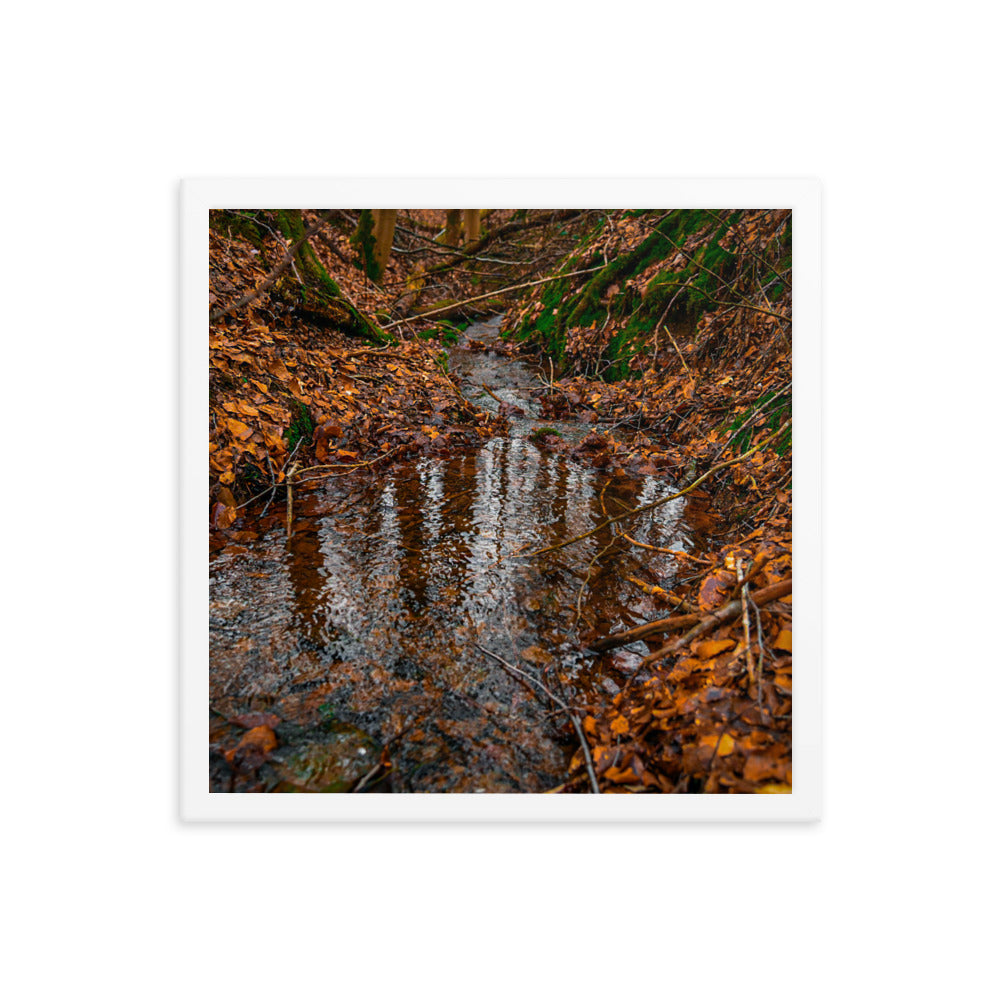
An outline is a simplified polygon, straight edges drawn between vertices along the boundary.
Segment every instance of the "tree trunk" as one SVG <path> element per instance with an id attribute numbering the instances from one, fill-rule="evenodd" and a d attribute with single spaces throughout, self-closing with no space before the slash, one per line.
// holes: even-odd
<path id="1" fill-rule="evenodd" d="M 278 210 L 278 226 L 286 239 L 293 241 L 290 246 L 297 277 L 301 281 L 300 300 L 302 307 L 334 323 L 346 332 L 379 342 L 385 339 L 380 328 L 357 309 L 326 270 L 309 243 L 309 237 L 318 227 L 305 228 L 301 209 Z M 327 222 L 332 212 L 322 218 Z"/>
<path id="2" fill-rule="evenodd" d="M 463 210 L 465 225 L 465 241 L 468 243 L 478 240 L 480 235 L 480 210 L 476 209 Z"/>
<path id="3" fill-rule="evenodd" d="M 371 209 L 363 209 L 360 214 L 357 227 L 350 240 L 350 245 L 356 248 L 358 255 L 356 263 L 366 276 L 372 280 L 376 280 L 375 243 L 375 227 L 374 214 Z"/>
<path id="4" fill-rule="evenodd" d="M 374 254 L 376 269 L 376 275 L 375 280 L 381 281 L 390 256 L 398 210 L 375 210 L 375 249 Z"/>
<path id="5" fill-rule="evenodd" d="M 447 210 L 446 215 L 446 226 L 443 241 L 449 246 L 457 247 L 460 242 L 462 210 Z"/>

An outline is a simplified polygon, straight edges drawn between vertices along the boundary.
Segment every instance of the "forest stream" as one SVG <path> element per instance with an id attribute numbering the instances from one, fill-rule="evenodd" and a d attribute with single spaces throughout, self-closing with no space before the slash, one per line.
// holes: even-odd
<path id="1" fill-rule="evenodd" d="M 624 649 L 597 656 L 581 640 L 578 618 L 607 631 L 626 628 L 658 614 L 651 600 L 626 581 L 628 575 L 670 588 L 677 565 L 673 556 L 643 550 L 641 559 L 620 552 L 603 560 L 601 550 L 609 544 L 603 532 L 564 552 L 529 559 L 512 555 L 585 533 L 603 520 L 601 492 L 609 476 L 566 451 L 547 447 L 540 428 L 550 441 L 580 442 L 592 428 L 581 422 L 554 422 L 540 418 L 538 397 L 545 391 L 541 368 L 489 349 L 499 336 L 499 318 L 471 326 L 449 352 L 449 370 L 468 399 L 486 410 L 511 417 L 509 433 L 487 440 L 481 447 L 443 457 L 415 457 L 375 471 L 365 470 L 327 479 L 319 489 L 297 496 L 289 541 L 280 502 L 257 522 L 252 538 L 217 548 L 210 557 L 210 741 L 212 791 L 543 792 L 565 780 L 569 760 L 580 744 L 565 712 L 554 706 L 544 688 L 569 704 L 583 706 L 601 689 L 605 698 L 615 694 L 638 664 L 641 655 Z M 634 538 L 660 548 L 690 549 L 693 531 L 684 524 L 685 500 L 672 501 L 631 522 Z M 248 779 L 229 766 L 223 752 L 256 724 L 273 730 L 279 745 Z M 610 510 L 650 503 L 672 488 L 663 476 L 613 476 L 602 502 Z M 580 587 L 590 565 L 590 586 Z"/>

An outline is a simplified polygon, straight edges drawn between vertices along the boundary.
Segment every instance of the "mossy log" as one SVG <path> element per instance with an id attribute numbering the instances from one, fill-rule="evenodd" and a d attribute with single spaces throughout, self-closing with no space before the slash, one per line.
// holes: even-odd
<path id="1" fill-rule="evenodd" d="M 386 339 L 385 333 L 350 302 L 338 284 L 329 274 L 310 245 L 301 210 L 295 209 L 278 211 L 278 224 L 285 238 L 292 240 L 295 247 L 293 257 L 298 277 L 301 282 L 300 294 L 302 307 L 309 312 L 332 323 L 347 333 L 381 343 Z"/>
<path id="2" fill-rule="evenodd" d="M 570 282 L 554 285 L 541 295 L 542 312 L 531 312 L 513 332 L 518 339 L 535 339 L 553 356 L 562 359 L 573 331 L 610 328 L 609 339 L 601 349 L 602 378 L 613 379 L 627 375 L 631 359 L 665 324 L 694 329 L 700 317 L 713 308 L 748 305 L 762 282 L 777 296 L 784 290 L 790 269 L 791 233 L 781 218 L 764 256 L 726 237 L 744 213 L 734 210 L 688 210 L 635 212 L 645 217 L 650 231 L 636 247 L 607 261 L 594 275 L 574 287 Z M 566 270 L 593 261 L 594 234 L 563 264 Z"/>

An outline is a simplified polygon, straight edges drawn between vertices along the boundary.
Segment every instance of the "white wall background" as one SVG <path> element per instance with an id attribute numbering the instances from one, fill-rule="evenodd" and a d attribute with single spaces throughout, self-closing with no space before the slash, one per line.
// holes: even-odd
<path id="1" fill-rule="evenodd" d="M 22 5 L 9 15 L 4 62 L 3 389 L 5 656 L 2 739 L 5 777 L 4 973 L 19 998 L 330 995 L 509 996 L 705 995 L 743 997 L 987 995 L 996 924 L 993 809 L 996 750 L 995 508 L 996 244 L 995 63 L 986 6 L 879 3 L 547 4 L 514 1 L 500 6 L 451 3 L 362 5 L 225 3 Z M 779 828 L 187 828 L 176 821 L 176 183 L 182 175 L 317 174 L 819 176 L 825 187 L 825 818 L 819 826 Z"/>

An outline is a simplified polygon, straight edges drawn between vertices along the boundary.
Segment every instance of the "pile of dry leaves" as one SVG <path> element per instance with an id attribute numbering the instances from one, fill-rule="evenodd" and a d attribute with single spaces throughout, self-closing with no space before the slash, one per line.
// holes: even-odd
<path id="1" fill-rule="evenodd" d="M 298 315 L 281 286 L 244 309 L 211 324 L 209 340 L 210 413 L 209 448 L 213 524 L 226 528 L 235 521 L 243 503 L 284 483 L 294 464 L 301 470 L 317 465 L 355 467 L 407 452 L 436 450 L 479 441 L 504 425 L 467 401 L 449 378 L 434 347 L 418 339 L 380 346 L 365 343 Z M 228 302 L 260 284 L 268 270 L 259 253 L 247 240 L 211 233 L 211 287 L 213 299 Z M 373 285 L 367 297 L 378 294 Z"/>

